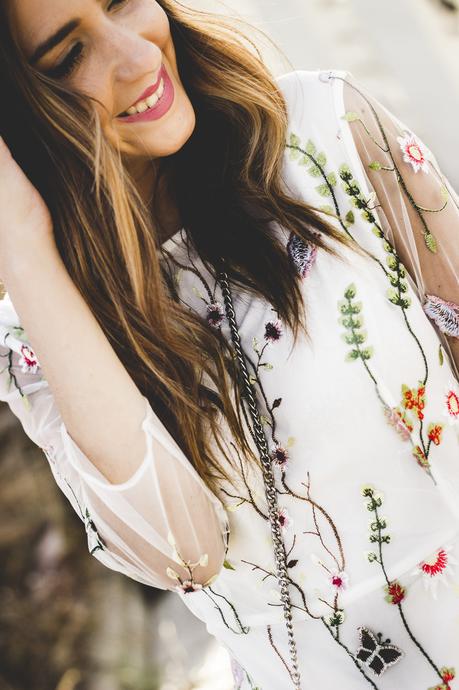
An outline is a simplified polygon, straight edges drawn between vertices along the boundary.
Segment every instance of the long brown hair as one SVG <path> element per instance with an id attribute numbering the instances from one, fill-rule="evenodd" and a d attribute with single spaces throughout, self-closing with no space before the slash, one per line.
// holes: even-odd
<path id="1" fill-rule="evenodd" d="M 198 315 L 183 307 L 175 298 L 160 260 L 161 252 L 156 223 L 123 165 L 119 153 L 105 140 L 93 98 L 72 91 L 30 67 L 21 54 L 1 2 L 0 7 L 0 86 L 4 103 L 9 106 L 1 112 L 1 131 L 15 158 L 46 201 L 53 219 L 56 244 L 68 271 L 133 380 L 209 487 L 215 490 L 217 479 L 227 476 L 211 438 L 226 457 L 225 443 L 221 443 L 222 414 L 233 440 L 243 454 L 254 459 L 243 428 L 233 359 L 222 335 Z M 268 301 L 297 338 L 299 327 L 307 332 L 299 283 L 287 254 L 269 227 L 272 221 L 336 256 L 336 252 L 319 234 L 356 248 L 345 235 L 337 231 L 317 209 L 287 195 L 281 177 L 288 122 L 286 103 L 274 79 L 249 36 L 223 17 L 191 9 L 173 0 L 157 0 L 168 15 L 180 75 L 196 113 L 196 127 L 187 143 L 175 154 L 162 161 L 173 182 L 174 191 L 187 236 L 208 268 L 214 270 L 223 255 L 233 284 Z"/>

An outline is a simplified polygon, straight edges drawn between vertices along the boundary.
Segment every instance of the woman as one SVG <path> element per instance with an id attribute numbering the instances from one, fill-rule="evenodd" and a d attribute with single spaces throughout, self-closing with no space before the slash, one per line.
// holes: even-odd
<path id="1" fill-rule="evenodd" d="M 53 476 L 86 526 L 90 553 L 107 566 L 145 584 L 176 592 L 232 655 L 236 688 L 295 688 L 451 688 L 459 661 L 459 382 L 459 202 L 426 144 L 342 70 L 293 71 L 275 80 L 233 27 L 172 1 L 18 0 L 1 4 L 1 84 L 6 108 L 2 110 L 0 272 L 6 291 L 0 311 L 1 393 L 31 439 L 46 453 Z M 227 274 L 242 346 L 270 452 L 277 502 L 275 523 L 283 539 L 293 626 L 285 627 L 286 594 L 279 594 L 268 503 L 251 414 L 234 355 L 223 269 Z"/>

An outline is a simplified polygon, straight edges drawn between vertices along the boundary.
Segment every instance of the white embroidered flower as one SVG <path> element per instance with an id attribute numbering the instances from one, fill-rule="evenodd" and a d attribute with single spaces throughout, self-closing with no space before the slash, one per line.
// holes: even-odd
<path id="1" fill-rule="evenodd" d="M 427 159 L 426 159 L 423 146 L 421 142 L 413 132 L 406 132 L 404 136 L 397 137 L 397 140 L 403 153 L 403 160 L 408 163 L 410 163 L 416 173 L 420 170 L 426 173 L 429 173 L 429 167 Z"/>
<path id="2" fill-rule="evenodd" d="M 440 583 L 446 586 L 452 585 L 451 579 L 455 574 L 455 566 L 459 562 L 449 553 L 454 546 L 448 544 L 436 550 L 427 558 L 419 563 L 411 573 L 413 575 L 422 577 L 424 584 L 426 590 L 430 591 L 434 599 L 437 599 L 437 590 Z"/>
<path id="3" fill-rule="evenodd" d="M 334 591 L 340 591 L 348 588 L 349 578 L 348 574 L 344 571 L 340 571 L 336 570 L 329 573 L 328 580 L 330 588 Z"/>

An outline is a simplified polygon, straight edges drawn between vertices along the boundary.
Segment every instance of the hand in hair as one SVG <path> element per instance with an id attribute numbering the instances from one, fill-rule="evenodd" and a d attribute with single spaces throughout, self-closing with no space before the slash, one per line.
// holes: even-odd
<path id="1" fill-rule="evenodd" d="M 27 251 L 29 253 L 40 249 L 44 244 L 54 243 L 53 224 L 49 210 L 42 197 L 16 162 L 3 139 L 0 135 L 0 276 L 2 276 L 11 256 Z"/>

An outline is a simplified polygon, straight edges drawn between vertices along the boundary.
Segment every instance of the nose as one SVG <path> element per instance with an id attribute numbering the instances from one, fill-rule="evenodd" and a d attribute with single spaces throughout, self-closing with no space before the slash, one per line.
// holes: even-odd
<path id="1" fill-rule="evenodd" d="M 113 77 L 116 82 L 131 84 L 136 83 L 141 85 L 142 77 L 147 74 L 151 74 L 152 82 L 154 76 L 158 74 L 162 60 L 162 51 L 156 44 L 136 32 L 118 26 L 110 35 L 105 36 L 107 56 L 107 64 L 113 64 Z"/>

